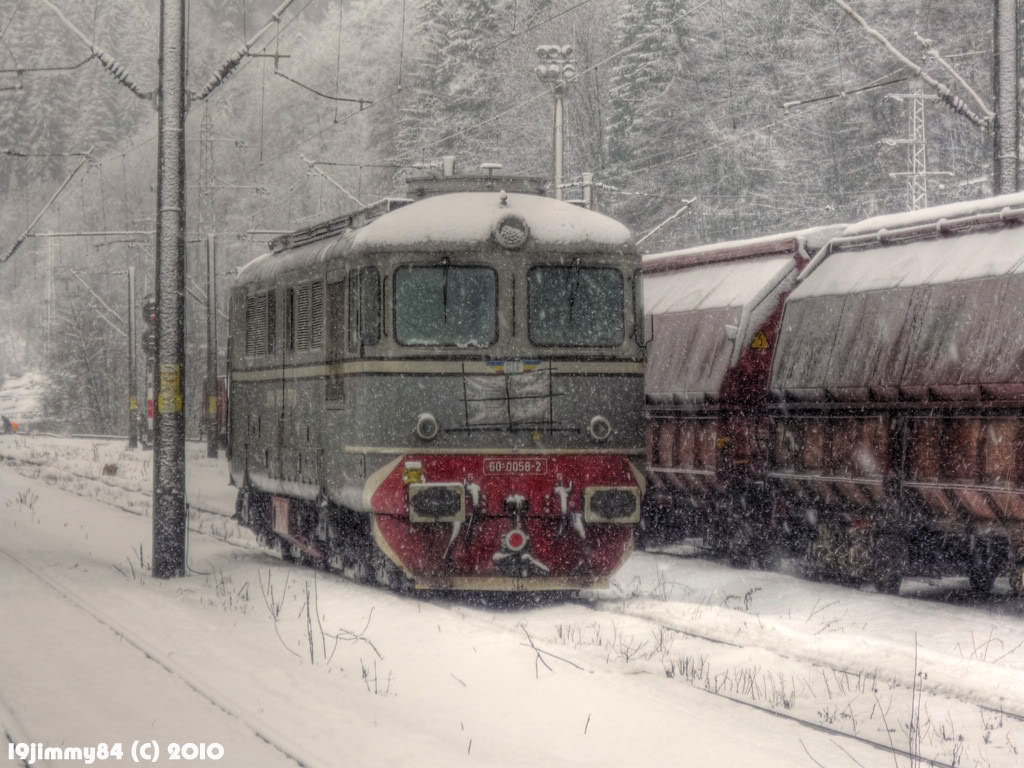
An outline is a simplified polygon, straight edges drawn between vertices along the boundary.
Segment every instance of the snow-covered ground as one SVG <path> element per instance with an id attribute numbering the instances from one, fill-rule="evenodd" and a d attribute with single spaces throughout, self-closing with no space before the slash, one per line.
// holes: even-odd
<path id="1" fill-rule="evenodd" d="M 21 375 L 9 377 L 0 384 L 0 416 L 4 416 L 20 424 L 37 420 L 42 417 L 41 408 L 41 401 L 45 380 L 43 374 L 36 372 L 26 372 Z"/>
<path id="2" fill-rule="evenodd" d="M 637 553 L 616 577 L 614 590 L 584 595 L 579 601 L 508 605 L 442 596 L 402 596 L 282 563 L 229 520 L 234 498 L 223 460 L 206 459 L 204 445 L 189 444 L 190 548 L 191 577 L 165 582 L 149 578 L 151 454 L 115 442 L 7 436 L 0 443 L 0 567 L 0 722 L 16 740 L 71 745 L 140 739 L 221 742 L 227 765 L 449 765 L 459 760 L 489 765 L 610 765 L 911 766 L 905 751 L 951 766 L 1017 765 L 1024 747 L 1024 605 L 1002 593 L 972 604 L 961 581 L 907 582 L 902 598 L 800 580 L 792 575 L 738 570 L 698 559 Z"/>

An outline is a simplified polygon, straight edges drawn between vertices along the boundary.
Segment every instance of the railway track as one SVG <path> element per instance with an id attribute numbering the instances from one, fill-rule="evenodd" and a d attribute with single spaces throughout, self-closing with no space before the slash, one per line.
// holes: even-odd
<path id="1" fill-rule="evenodd" d="M 148 499 L 152 499 L 152 491 L 139 487 L 128 486 L 124 484 L 111 482 L 101 476 L 93 476 L 63 467 L 49 465 L 42 461 L 7 455 L 0 453 L 0 462 L 5 463 L 24 477 L 31 479 L 42 479 L 20 471 L 26 467 L 48 467 L 58 474 L 72 477 L 92 483 L 97 483 L 118 491 L 135 494 Z M 189 531 L 201 535 L 210 536 L 226 543 L 231 546 L 250 551 L 266 551 L 266 548 L 256 543 L 248 543 L 237 538 L 233 540 L 227 533 L 219 534 L 202 527 L 203 518 L 233 522 L 231 514 L 189 502 L 188 506 L 189 510 Z M 119 503 L 112 499 L 79 492 L 66 484 L 56 483 L 63 491 L 79 497 L 94 500 L 121 511 L 140 517 L 148 517 L 152 515 L 146 510 Z"/>
<path id="2" fill-rule="evenodd" d="M 283 757 L 298 765 L 307 768 L 317 768 L 321 763 L 311 759 L 292 746 L 284 744 L 264 727 L 254 722 L 221 696 L 149 643 L 108 615 L 97 609 L 79 595 L 61 585 L 4 548 L 0 548 L 0 554 L 32 577 L 46 588 L 108 630 L 121 642 L 130 646 L 173 678 L 182 683 L 200 698 L 240 723 L 256 738 L 273 748 Z"/>
<path id="3" fill-rule="evenodd" d="M 961 768 L 961 764 L 955 760 L 951 763 L 936 757 L 928 757 L 896 745 L 894 741 L 884 742 L 808 719 L 792 712 L 760 704 L 750 698 L 705 686 L 693 684 L 692 689 L 751 708 L 799 725 L 807 729 L 860 743 L 887 754 L 904 758 L 910 761 L 910 765 L 933 766 L 937 768 Z M 615 607 L 615 601 L 607 600 L 596 601 L 577 599 L 573 603 L 601 615 L 611 614 L 646 623 L 654 630 L 662 630 L 714 646 L 736 649 L 758 648 L 750 645 L 732 642 L 723 638 L 676 626 L 636 613 Z M 760 648 L 790 662 L 825 670 L 828 666 L 815 660 L 797 655 L 789 655 L 765 648 Z M 963 702 L 994 715 L 1000 715 L 1018 722 L 1024 722 L 1024 715 L 995 708 L 973 701 Z M 856 677 L 858 672 L 836 668 L 837 673 Z M 921 695 L 923 691 L 906 687 L 907 695 Z M 896 733 L 897 729 L 886 726 L 887 732 Z"/>

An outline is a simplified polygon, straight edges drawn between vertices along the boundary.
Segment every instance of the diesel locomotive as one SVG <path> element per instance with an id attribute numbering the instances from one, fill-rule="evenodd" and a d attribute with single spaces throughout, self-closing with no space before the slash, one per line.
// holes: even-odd
<path id="1" fill-rule="evenodd" d="M 645 487 L 642 465 L 644 347 L 640 260 L 627 228 L 602 214 L 543 196 L 538 180 L 486 175 L 410 179 L 411 199 L 392 199 L 274 240 L 269 251 L 242 268 L 232 290 L 230 312 L 229 430 L 231 479 L 238 487 L 237 517 L 286 557 L 331 566 L 354 577 L 401 588 L 477 590 L 570 590 L 603 585 L 630 553 Z"/>

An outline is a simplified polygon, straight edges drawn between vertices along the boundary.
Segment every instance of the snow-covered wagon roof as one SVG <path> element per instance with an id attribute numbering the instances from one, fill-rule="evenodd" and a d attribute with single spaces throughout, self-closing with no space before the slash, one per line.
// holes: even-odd
<path id="1" fill-rule="evenodd" d="M 818 247 L 842 230 L 842 226 L 811 229 L 644 256 L 644 312 L 652 318 L 654 337 L 648 352 L 647 395 L 654 402 L 694 403 L 718 400 L 730 368 L 736 365 L 769 316 L 778 308 L 779 298 L 795 285 L 797 273 Z"/>
<path id="2" fill-rule="evenodd" d="M 1024 388 L 1024 324 L 1020 323 L 1024 284 L 1024 194 L 1008 196 L 871 219 L 849 228 L 806 271 L 787 301 L 770 386 L 778 396 L 796 400 L 941 399 L 978 398 L 985 387 L 990 397 L 1004 397 Z"/>

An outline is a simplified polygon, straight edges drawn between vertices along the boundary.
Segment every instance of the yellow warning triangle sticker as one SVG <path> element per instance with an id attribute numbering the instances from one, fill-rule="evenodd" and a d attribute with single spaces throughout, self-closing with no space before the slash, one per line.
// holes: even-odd
<path id="1" fill-rule="evenodd" d="M 767 338 L 763 332 L 758 332 L 754 338 L 751 347 L 752 349 L 765 350 L 769 348 L 769 343 Z"/>

